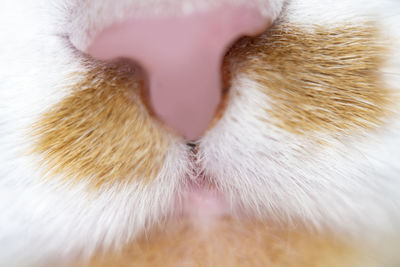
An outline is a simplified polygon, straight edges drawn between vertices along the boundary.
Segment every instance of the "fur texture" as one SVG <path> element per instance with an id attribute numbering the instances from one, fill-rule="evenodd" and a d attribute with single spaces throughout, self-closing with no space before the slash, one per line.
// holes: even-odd
<path id="1" fill-rule="evenodd" d="M 376 259 L 369 261 L 367 255 L 362 253 L 363 246 L 359 244 L 349 244 L 343 243 L 330 236 L 326 236 L 315 234 L 310 236 L 300 229 L 287 231 L 260 223 L 250 222 L 240 222 L 233 220 L 221 219 L 209 229 L 198 229 L 189 222 L 181 222 L 157 231 L 132 243 L 119 253 L 110 254 L 98 253 L 93 259 L 88 266 L 98 267 L 117 266 L 171 266 L 263 266 L 286 267 L 302 266 L 313 267 L 358 267 L 377 266 Z"/>
<path id="2" fill-rule="evenodd" d="M 202 139 L 197 142 L 196 154 L 177 136 L 152 119 L 139 92 L 132 93 L 137 104 L 126 111 L 145 119 L 147 127 L 137 127 L 134 116 L 130 116 L 120 123 L 84 111 L 102 107 L 92 104 L 105 98 L 95 98 L 114 87 L 120 88 L 110 99 L 120 104 L 122 88 L 102 71 L 94 78 L 92 74 L 99 70 L 99 64 L 78 52 L 89 42 L 94 18 L 93 10 L 108 10 L 102 1 L 86 1 L 80 6 L 77 1 L 57 0 L 5 0 L 0 12 L 1 38 L 0 70 L 2 78 L 0 82 L 0 214 L 0 266 L 41 266 L 91 258 L 97 250 L 120 249 L 166 222 L 171 223 L 181 211 L 184 194 L 191 183 L 202 183 L 203 177 L 227 202 L 226 211 L 230 219 L 249 218 L 286 229 L 301 227 L 303 236 L 334 236 L 345 249 L 348 243 L 368 246 L 361 253 L 374 249 L 374 259 L 368 262 L 377 266 L 398 265 L 391 249 L 399 244 L 400 201 L 400 123 L 397 98 L 400 78 L 400 5 L 397 1 L 347 0 L 292 0 L 287 2 L 274 29 L 275 43 L 292 73 L 289 80 L 280 78 L 282 71 L 267 58 L 262 63 L 273 66 L 280 81 L 274 84 L 263 75 L 272 75 L 262 66 L 253 65 L 255 59 L 277 51 L 271 47 L 271 36 L 265 35 L 265 44 L 258 39 L 247 40 L 245 56 L 232 57 L 231 66 L 237 70 L 229 73 L 230 88 L 219 116 Z M 309 53 L 319 53 L 315 47 L 326 43 L 305 42 L 323 34 L 328 42 L 342 34 L 347 29 L 346 36 L 359 38 L 341 40 L 334 49 L 341 47 L 347 58 L 338 58 L 338 66 L 345 60 L 349 69 L 317 63 L 309 71 Z M 286 50 L 293 39 L 301 44 L 304 51 L 305 67 L 301 69 L 301 51 L 297 51 L 294 63 Z M 328 94 L 347 99 L 343 105 L 324 101 L 311 101 L 312 105 L 297 105 Z M 112 154 L 110 146 L 120 147 L 113 137 L 121 135 L 133 146 Z M 125 5 L 143 4 L 149 1 L 119 1 L 110 17 L 116 19 Z M 178 248 L 200 243 L 184 241 L 180 225 L 170 233 L 179 239 Z M 304 123 L 287 126 L 287 122 L 298 121 L 302 114 L 319 127 L 303 127 Z M 317 83 L 322 80 L 304 80 L 304 73 L 313 77 L 320 72 L 331 82 L 322 86 Z M 313 116 L 309 106 L 326 114 L 334 114 L 329 120 Z M 126 168 L 113 164 L 111 169 L 104 167 L 114 160 L 123 164 L 131 160 L 133 165 Z M 237 232 L 241 225 L 222 224 L 223 231 Z M 301 99 L 297 90 L 303 90 L 305 84 L 314 90 L 312 94 L 303 94 Z M 283 1 L 269 1 L 279 15 Z M 84 134 L 91 130 L 103 133 L 92 139 Z M 167 243 L 169 239 L 158 232 L 157 242 Z M 136 131 L 113 131 L 125 126 Z M 353 72 L 354 63 L 360 70 L 360 77 Z M 271 240 L 254 242 L 263 246 Z M 123 112 L 119 105 L 111 112 Z M 295 78 L 302 79 L 293 89 Z M 106 25 L 109 21 L 104 20 L 95 25 Z M 208 234 L 220 231 L 210 227 Z M 301 246 L 293 246 L 302 254 Z M 313 54 L 313 59 L 320 60 L 320 56 Z M 253 49 L 264 44 L 265 49 Z M 337 120 L 338 113 L 345 124 Z M 310 247 L 318 247 L 310 240 Z M 138 152 L 135 146 L 144 148 Z M 314 266 L 337 266 L 322 264 Z M 305 261 L 304 266 L 313 266 Z"/>

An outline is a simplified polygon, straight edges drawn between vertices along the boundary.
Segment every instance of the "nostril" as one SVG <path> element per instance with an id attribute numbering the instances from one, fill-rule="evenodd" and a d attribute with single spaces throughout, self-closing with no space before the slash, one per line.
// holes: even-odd
<path id="1" fill-rule="evenodd" d="M 221 100 L 222 88 L 221 65 L 225 52 L 235 40 L 244 35 L 253 35 L 259 33 L 271 23 L 271 18 L 263 15 L 255 8 L 228 5 L 220 7 L 210 11 L 179 17 L 157 18 L 134 18 L 109 28 L 98 35 L 90 46 L 88 52 L 95 58 L 106 60 L 121 57 L 129 58 L 139 62 L 148 71 L 149 81 L 149 93 L 150 103 L 154 111 L 166 124 L 189 140 L 195 140 L 201 136 L 209 124 Z"/>

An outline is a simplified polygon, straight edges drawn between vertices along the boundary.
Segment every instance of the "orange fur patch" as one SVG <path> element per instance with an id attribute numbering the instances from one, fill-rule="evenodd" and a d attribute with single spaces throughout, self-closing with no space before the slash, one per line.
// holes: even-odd
<path id="1" fill-rule="evenodd" d="M 379 127 L 389 112 L 392 94 L 385 86 L 379 72 L 384 62 L 385 46 L 379 40 L 379 34 L 375 26 L 366 23 L 364 27 L 345 26 L 333 29 L 318 27 L 308 32 L 298 27 L 279 22 L 260 37 L 243 39 L 232 48 L 225 58 L 223 69 L 224 86 L 229 86 L 231 79 L 240 74 L 246 74 L 260 85 L 260 89 L 271 99 L 271 108 L 267 109 L 267 120 L 286 130 L 299 134 L 315 131 L 343 132 L 361 127 L 369 129 Z M 163 162 L 163 157 L 168 145 L 168 139 L 152 115 L 143 93 L 143 78 L 116 65 L 96 68 L 88 74 L 86 80 L 75 86 L 71 95 L 51 108 L 33 127 L 38 141 L 33 150 L 43 156 L 43 163 L 52 174 L 62 174 L 75 180 L 86 179 L 97 185 L 135 178 L 151 180 L 158 174 Z M 226 92 L 210 128 L 221 118 L 228 103 Z"/>
<path id="2" fill-rule="evenodd" d="M 143 78 L 132 68 L 123 65 L 115 64 L 96 68 L 90 72 L 82 83 L 77 84 L 69 96 L 49 109 L 34 126 L 34 133 L 37 140 L 33 151 L 39 153 L 43 156 L 43 163 L 52 175 L 62 174 L 69 179 L 76 180 L 88 179 L 91 183 L 97 186 L 107 183 L 112 183 L 134 179 L 151 180 L 156 177 L 162 166 L 168 145 L 168 137 L 161 127 L 150 115 L 144 107 L 141 97 L 141 90 L 143 86 Z"/>
<path id="3" fill-rule="evenodd" d="M 300 230 L 279 230 L 261 223 L 245 223 L 227 219 L 223 219 L 213 224 L 209 225 L 204 228 L 199 228 L 188 222 L 182 222 L 151 233 L 137 242 L 132 243 L 119 252 L 100 253 L 84 266 L 89 267 L 104 267 L 119 266 L 123 267 L 136 266 L 162 266 L 168 267 L 185 266 L 189 267 L 196 266 L 229 266 L 298 267 L 366 267 L 365 263 L 370 261 L 360 250 L 337 240 L 330 236 L 306 234 Z"/>
<path id="4" fill-rule="evenodd" d="M 232 73 L 232 77 L 245 73 L 249 78 L 255 81 L 260 85 L 260 89 L 270 98 L 271 107 L 266 110 L 268 115 L 267 120 L 286 130 L 298 134 L 308 133 L 315 131 L 341 132 L 361 128 L 373 129 L 381 126 L 391 107 L 392 92 L 384 84 L 380 71 L 388 54 L 386 45 L 379 38 L 378 27 L 367 23 L 363 26 L 345 26 L 332 29 L 316 26 L 312 30 L 305 30 L 293 25 L 282 22 L 277 24 L 261 36 L 254 38 L 244 38 L 235 45 L 226 56 L 224 64 Z"/>

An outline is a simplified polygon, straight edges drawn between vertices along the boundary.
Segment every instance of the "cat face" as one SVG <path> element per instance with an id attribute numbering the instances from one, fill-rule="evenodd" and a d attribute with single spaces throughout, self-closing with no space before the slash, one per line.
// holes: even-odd
<path id="1" fill-rule="evenodd" d="M 258 225 L 278 225 L 283 229 L 300 227 L 306 231 L 373 240 L 395 234 L 399 219 L 400 183 L 400 122 L 398 113 L 400 5 L 392 1 L 317 1 L 311 0 L 271 1 L 254 1 L 250 4 L 273 22 L 262 35 L 238 39 L 221 59 L 222 97 L 210 123 L 200 138 L 190 142 L 168 126 L 155 112 L 146 90 L 148 81 L 146 70 L 128 60 L 102 61 L 88 55 L 88 48 L 98 34 L 109 26 L 134 16 L 186 16 L 225 4 L 242 5 L 246 1 L 188 1 L 183 4 L 173 0 L 143 1 L 130 0 L 104 1 L 44 1 L 6 0 L 2 13 L 1 63 L 0 152 L 0 209 L 4 211 L 0 218 L 0 237 L 1 243 L 0 262 L 19 264 L 43 263 L 50 259 L 74 255 L 91 256 L 96 249 L 122 246 L 166 222 L 174 230 L 175 222 L 183 220 L 203 229 L 227 219 L 242 223 L 249 219 Z M 242 227 L 231 221 L 233 237 Z M 230 231 L 225 224 L 220 228 Z"/>

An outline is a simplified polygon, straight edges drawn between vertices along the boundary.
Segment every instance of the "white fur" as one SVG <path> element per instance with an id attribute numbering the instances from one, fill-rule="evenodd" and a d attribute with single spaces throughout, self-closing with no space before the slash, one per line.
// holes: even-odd
<path id="1" fill-rule="evenodd" d="M 267 123 L 263 118 L 269 118 L 265 104 L 272 101 L 257 89 L 257 84 L 251 81 L 249 77 L 242 76 L 234 83 L 233 90 L 237 90 L 241 94 L 233 94 L 229 107 L 220 123 L 203 138 L 200 149 L 203 169 L 206 173 L 215 179 L 236 203 L 263 216 L 282 217 L 286 219 L 302 218 L 317 227 L 329 225 L 337 229 L 345 229 L 351 233 L 366 232 L 364 226 L 384 230 L 397 224 L 400 218 L 400 141 L 400 120 L 397 113 L 386 126 L 375 132 L 361 132 L 354 136 L 333 135 L 320 133 L 318 137 L 325 142 L 322 146 L 312 136 L 301 137 L 287 132 Z M 393 39 L 393 53 L 384 71 L 387 83 L 398 92 L 400 88 L 400 58 L 398 53 L 400 32 L 400 4 L 393 1 L 384 2 L 364 1 L 315 1 L 294 0 L 288 5 L 287 20 L 304 26 L 310 30 L 316 25 L 331 27 L 341 26 L 344 22 L 353 24 L 372 19 L 383 19 L 382 12 L 389 11 L 398 21 L 389 16 L 390 25 L 384 20 L 379 21 L 382 25 L 386 25 L 390 32 L 383 31 Z M 392 10 L 397 8 L 397 14 Z"/>
<path id="2" fill-rule="evenodd" d="M 36 158 L 24 152 L 33 143 L 29 136 L 30 126 L 39 115 L 68 94 L 69 87 L 81 78 L 70 73 L 85 73 L 82 60 L 69 45 L 66 35 L 71 31 L 66 25 L 77 6 L 75 1 L 59 0 L 3 0 L 0 12 L 0 74 L 0 98 L 2 102 L 0 111 L 0 266 L 26 266 L 41 265 L 80 253 L 89 257 L 97 246 L 121 246 L 174 210 L 175 198 L 191 168 L 186 147 L 179 139 L 172 139 L 166 162 L 155 183 L 139 190 L 140 184 L 111 188 L 95 195 L 88 193 L 87 185 L 61 185 L 56 178 L 50 183 L 45 183 L 40 179 L 43 174 Z M 239 211 L 262 218 L 287 221 L 298 219 L 315 228 L 328 227 L 332 230 L 370 238 L 375 238 L 398 231 L 400 215 L 400 121 L 398 117 L 376 133 L 364 132 L 357 136 L 322 136 L 330 147 L 318 145 L 312 138 L 295 136 L 266 123 L 260 119 L 266 117 L 265 104 L 272 101 L 257 90 L 257 84 L 243 76 L 234 82 L 233 90 L 241 91 L 241 97 L 233 97 L 223 118 L 199 143 L 199 163 L 226 195 L 232 206 L 232 213 Z M 292 0 L 288 5 L 287 19 L 306 28 L 314 23 L 330 27 L 344 22 L 357 23 L 368 17 L 378 18 L 388 37 L 400 37 L 400 4 L 396 1 L 350 0 Z M 398 89 L 400 74 L 400 45 L 393 43 L 393 54 L 384 71 L 388 82 Z M 86 20 L 82 18 L 74 21 L 72 30 L 86 27 Z M 85 5 L 101 7 L 104 1 L 86 1 Z M 271 1 L 278 9 L 283 1 Z M 132 4 L 134 0 L 124 0 L 121 4 Z M 91 10 L 82 9 L 80 15 Z M 139 4 L 151 2 L 142 0 Z"/>
<path id="3" fill-rule="evenodd" d="M 155 222 L 170 213 L 175 201 L 175 191 L 179 191 L 179 180 L 184 178 L 188 168 L 186 145 L 172 140 L 163 169 L 159 175 L 154 186 L 142 186 L 138 184 L 111 188 L 94 196 L 84 183 L 78 186 L 62 185 L 56 180 L 52 183 L 45 183 L 37 159 L 25 153 L 33 142 L 28 138 L 32 124 L 40 114 L 68 94 L 68 89 L 82 77 L 70 74 L 79 72 L 86 73 L 82 63 L 66 45 L 65 40 L 54 32 L 57 28 L 51 23 L 52 5 L 45 1 L 17 5 L 9 0 L 6 4 L 7 9 L 13 16 L 2 14 L 2 25 L 8 25 L 0 44 L 6 51 L 1 57 L 2 63 L 9 62 L 0 66 L 2 75 L 1 92 L 2 105 L 0 111 L 0 211 L 0 266 L 22 266 L 34 264 L 43 265 L 50 259 L 58 260 L 82 252 L 87 256 L 98 246 L 122 245 Z"/>

